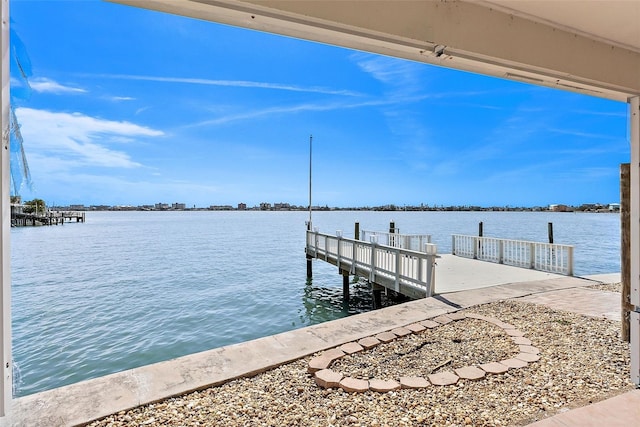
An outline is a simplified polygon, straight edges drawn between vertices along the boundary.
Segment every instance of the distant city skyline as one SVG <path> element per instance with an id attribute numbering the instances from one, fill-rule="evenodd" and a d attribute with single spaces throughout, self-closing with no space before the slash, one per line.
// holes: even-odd
<path id="1" fill-rule="evenodd" d="M 601 211 L 620 212 L 620 203 L 589 203 L 578 205 L 554 204 L 542 206 L 511 206 L 449 205 L 431 205 L 427 204 L 413 205 L 400 205 L 388 204 L 376 206 L 323 206 L 315 205 L 311 207 L 313 211 L 336 210 L 347 210 L 359 211 L 363 210 L 384 211 L 503 211 L 515 210 L 542 211 L 547 210 L 559 212 L 588 211 Z M 74 204 L 65 206 L 57 205 L 47 205 L 47 210 L 156 210 L 160 211 L 169 210 L 240 210 L 283 211 L 309 211 L 309 206 L 292 204 L 284 202 L 271 203 L 263 202 L 253 206 L 241 202 L 234 205 L 228 205 L 190 206 L 181 202 L 167 203 L 160 202 L 153 204 L 129 205 L 114 205 L 100 204 L 94 205 Z M 23 201 L 28 203 L 34 201 Z"/>
<path id="2" fill-rule="evenodd" d="M 251 206 L 276 201 L 308 206 L 309 136 L 313 135 L 313 206 L 443 205 L 508 206 L 546 206 L 553 204 L 616 203 L 619 199 L 619 163 L 629 162 L 628 104 L 304 41 L 99 1 L 43 1 L 11 0 L 12 27 L 31 63 L 30 87 L 15 104 L 33 181 L 32 189 L 24 185 L 20 193 L 24 200 L 41 198 L 51 205 L 151 205 L 163 200 L 179 201 L 187 206 L 236 205 L 241 201 Z M 13 90 L 26 89 L 15 67 L 11 70 Z"/>

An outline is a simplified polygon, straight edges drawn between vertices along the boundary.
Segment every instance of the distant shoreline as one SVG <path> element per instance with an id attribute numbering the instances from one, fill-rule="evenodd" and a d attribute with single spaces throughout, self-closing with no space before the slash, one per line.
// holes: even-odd
<path id="1" fill-rule="evenodd" d="M 542 207 L 538 206 L 534 207 L 501 207 L 497 206 L 491 207 L 469 206 L 402 206 L 390 205 L 371 207 L 326 207 L 316 206 L 312 207 L 312 212 L 333 211 L 370 211 L 393 212 L 545 212 L 588 213 L 620 213 L 619 204 L 613 204 L 605 205 L 597 204 L 595 205 L 567 206 L 563 205 L 556 205 Z M 187 208 L 181 204 L 173 204 L 181 206 L 164 205 L 160 206 L 154 205 L 129 206 L 121 205 L 112 206 L 104 205 L 97 205 L 87 206 L 81 205 L 59 206 L 52 206 L 47 209 L 54 211 L 58 210 L 63 211 L 194 211 L 295 211 L 308 212 L 310 208 L 284 204 L 277 204 L 273 205 L 264 203 L 260 206 L 248 207 L 234 207 L 229 205 Z"/>

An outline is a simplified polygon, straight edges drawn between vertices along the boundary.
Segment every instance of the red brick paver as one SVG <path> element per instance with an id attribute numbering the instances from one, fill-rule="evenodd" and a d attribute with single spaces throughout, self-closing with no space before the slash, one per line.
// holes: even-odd
<path id="1" fill-rule="evenodd" d="M 419 323 L 421 324 L 427 328 L 432 329 L 437 327 L 441 325 L 441 324 L 432 320 L 426 320 Z"/>
<path id="2" fill-rule="evenodd" d="M 400 380 L 401 388 L 406 389 L 411 389 L 424 388 L 429 386 L 430 384 L 428 380 L 424 378 L 420 377 L 401 377 Z"/>
<path id="3" fill-rule="evenodd" d="M 369 390 L 369 383 L 367 380 L 355 379 L 350 377 L 346 377 L 341 380 L 339 385 L 342 389 L 347 392 L 364 392 Z"/>
<path id="4" fill-rule="evenodd" d="M 416 332 L 420 332 L 425 330 L 426 328 L 426 327 L 419 323 L 415 323 L 407 326 L 405 327 L 415 333 Z"/>
<path id="5" fill-rule="evenodd" d="M 329 369 L 325 369 L 315 373 L 315 380 L 317 385 L 323 388 L 335 388 L 339 387 L 339 384 L 343 377 L 342 373 L 335 372 Z"/>
<path id="6" fill-rule="evenodd" d="M 374 347 L 378 345 L 381 341 L 374 337 L 365 337 L 367 338 L 360 339 L 357 343 L 363 346 L 365 350 L 366 349 L 369 349 Z"/>
<path id="7" fill-rule="evenodd" d="M 510 368 L 510 369 L 526 367 L 528 364 L 527 362 L 520 359 L 511 358 L 509 359 L 501 360 L 499 363 L 504 365 Z"/>
<path id="8" fill-rule="evenodd" d="M 536 354 L 526 353 L 520 353 L 514 357 L 517 359 L 522 360 L 528 362 L 535 362 L 539 360 L 540 359 L 540 355 Z"/>
<path id="9" fill-rule="evenodd" d="M 404 327 L 399 327 L 401 328 L 396 328 L 390 331 L 392 333 L 400 337 L 408 335 L 412 333 L 413 332 L 409 329 Z"/>
<path id="10" fill-rule="evenodd" d="M 462 379 L 476 380 L 480 379 L 484 377 L 486 373 L 485 371 L 479 368 L 471 366 L 460 368 L 454 370 L 455 374 L 459 376 Z"/>
<path id="11" fill-rule="evenodd" d="M 390 342 L 396 339 L 397 337 L 394 333 L 390 332 L 384 332 L 379 334 L 378 334 L 374 337 L 385 343 Z"/>
<path id="12" fill-rule="evenodd" d="M 402 385 L 400 383 L 394 380 L 387 380 L 371 379 L 369 382 L 369 387 L 372 391 L 381 392 L 385 393 L 390 391 L 399 389 Z"/>
<path id="13" fill-rule="evenodd" d="M 365 349 L 362 345 L 355 342 L 349 342 L 351 343 L 346 343 L 340 346 L 340 350 L 341 350 L 347 354 L 351 354 L 359 352 Z"/>
<path id="14" fill-rule="evenodd" d="M 456 384 L 459 379 L 457 375 L 451 372 L 443 372 L 441 373 L 431 374 L 427 376 L 429 380 L 433 385 L 443 386 Z"/>
<path id="15" fill-rule="evenodd" d="M 506 372 L 509 368 L 509 367 L 500 363 L 496 362 L 489 362 L 491 363 L 482 364 L 479 366 L 480 368 L 488 373 L 493 374 L 500 374 Z"/>

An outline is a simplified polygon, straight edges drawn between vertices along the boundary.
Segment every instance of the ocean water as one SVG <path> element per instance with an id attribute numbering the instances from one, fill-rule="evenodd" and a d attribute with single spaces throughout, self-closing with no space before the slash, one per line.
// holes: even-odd
<path id="1" fill-rule="evenodd" d="M 21 396 L 139 366 L 335 319 L 371 309 L 371 299 L 366 284 L 354 285 L 350 304 L 342 302 L 342 280 L 334 266 L 315 260 L 313 281 L 307 281 L 304 249 L 306 212 L 204 212 L 87 212 L 87 223 L 12 229 L 12 320 L 15 396 Z M 506 212 L 339 212 L 313 212 L 313 226 L 329 234 L 341 229 L 346 237 L 352 237 L 356 220 L 364 230 L 385 231 L 393 220 L 403 234 L 431 234 L 440 254 L 451 250 L 451 234 L 477 234 L 479 221 L 484 223 L 484 236 L 547 242 L 547 223 L 553 222 L 555 243 L 575 245 L 575 275 L 619 272 L 620 227 L 618 214 Z"/>

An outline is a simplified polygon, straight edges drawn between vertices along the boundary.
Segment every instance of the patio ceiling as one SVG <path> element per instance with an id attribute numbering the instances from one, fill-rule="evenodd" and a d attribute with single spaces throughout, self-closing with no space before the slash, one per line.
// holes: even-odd
<path id="1" fill-rule="evenodd" d="M 107 0 L 114 2 L 335 45 L 458 69 L 624 101 L 640 92 L 640 0 L 586 0 L 578 1 L 510 0 L 446 1 L 384 0 L 147 0 Z"/>

